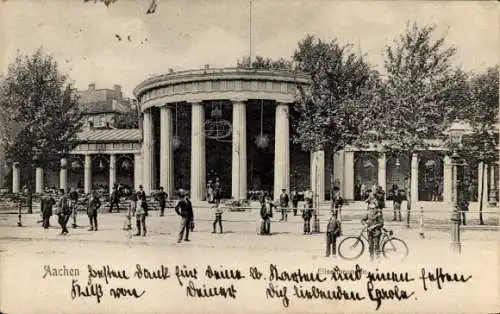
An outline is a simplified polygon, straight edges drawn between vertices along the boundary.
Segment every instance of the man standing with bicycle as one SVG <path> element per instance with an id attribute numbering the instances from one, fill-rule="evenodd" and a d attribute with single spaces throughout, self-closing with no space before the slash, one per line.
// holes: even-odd
<path id="1" fill-rule="evenodd" d="M 380 240 L 383 226 L 384 226 L 383 216 L 381 211 L 375 203 L 370 203 L 368 209 L 368 214 L 361 220 L 362 224 L 366 224 L 369 245 L 369 249 L 370 259 L 373 260 L 375 255 L 377 259 L 380 257 Z"/>

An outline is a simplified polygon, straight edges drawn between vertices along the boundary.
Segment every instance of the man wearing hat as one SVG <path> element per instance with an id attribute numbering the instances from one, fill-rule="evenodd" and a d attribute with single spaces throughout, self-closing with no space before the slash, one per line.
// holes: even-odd
<path id="1" fill-rule="evenodd" d="M 165 192 L 163 187 L 160 187 L 160 190 L 157 195 L 157 200 L 159 204 L 160 208 L 160 216 L 164 216 L 164 212 L 166 205 L 166 201 L 168 197 L 168 194 Z"/>
<path id="2" fill-rule="evenodd" d="M 378 207 L 378 203 L 375 199 L 368 204 L 368 212 L 366 216 L 361 219 L 362 224 L 366 225 L 368 238 L 370 258 L 373 260 L 375 256 L 378 259 L 380 255 L 380 238 L 382 233 L 382 229 L 384 225 L 383 216 L 381 211 Z"/>
<path id="3" fill-rule="evenodd" d="M 289 197 L 287 193 L 286 194 L 286 189 L 282 189 L 282 192 L 280 196 L 280 203 L 281 217 L 281 221 L 287 221 L 287 212 L 289 200 Z"/>
<path id="4" fill-rule="evenodd" d="M 336 209 L 332 209 L 331 212 L 331 216 L 327 225 L 326 240 L 326 246 L 327 244 L 325 257 L 329 257 L 331 252 L 333 257 L 336 257 L 336 249 L 337 237 L 340 236 L 341 232 L 341 226 L 340 222 L 337 218 L 337 213 Z"/>
<path id="5" fill-rule="evenodd" d="M 188 192 L 181 189 L 179 191 L 179 195 L 181 198 L 177 204 L 175 210 L 178 215 L 182 217 L 181 222 L 180 230 L 178 239 L 178 243 L 180 243 L 184 237 L 184 241 L 189 241 L 189 234 L 191 223 L 194 219 L 193 211 L 191 202 L 188 198 Z M 183 235 L 185 231 L 185 236 Z"/>

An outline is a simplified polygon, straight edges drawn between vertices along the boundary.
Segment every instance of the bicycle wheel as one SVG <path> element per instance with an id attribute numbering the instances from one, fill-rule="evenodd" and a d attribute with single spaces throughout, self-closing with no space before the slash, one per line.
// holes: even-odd
<path id="1" fill-rule="evenodd" d="M 402 261 L 403 260 L 408 256 L 409 252 L 409 250 L 407 244 L 402 240 L 398 238 L 393 237 L 385 241 L 382 246 L 382 252 L 385 258 L 388 259 L 398 260 Z"/>
<path id="2" fill-rule="evenodd" d="M 338 249 L 340 257 L 347 260 L 352 260 L 356 259 L 361 256 L 364 251 L 364 247 L 365 245 L 363 241 L 359 237 L 351 236 L 352 237 L 347 237 L 342 240 L 339 244 L 339 245 Z"/>

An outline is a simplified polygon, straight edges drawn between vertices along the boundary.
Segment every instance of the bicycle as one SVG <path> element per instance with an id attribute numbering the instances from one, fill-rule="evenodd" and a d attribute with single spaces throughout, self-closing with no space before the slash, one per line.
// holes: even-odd
<path id="1" fill-rule="evenodd" d="M 339 243 L 339 247 L 338 249 L 340 257 L 347 260 L 353 260 L 359 258 L 363 253 L 365 249 L 365 241 L 368 242 L 367 227 L 366 227 L 361 230 L 360 236 L 350 236 L 345 238 Z M 382 228 L 382 234 L 380 238 L 380 246 L 383 256 L 387 259 L 391 259 L 397 255 L 401 256 L 401 261 L 405 259 L 409 253 L 408 245 L 402 240 L 393 236 L 393 231 Z"/>

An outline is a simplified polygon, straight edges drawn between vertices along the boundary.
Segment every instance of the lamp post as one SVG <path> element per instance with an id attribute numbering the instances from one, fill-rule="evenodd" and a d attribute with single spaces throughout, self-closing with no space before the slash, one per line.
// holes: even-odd
<path id="1" fill-rule="evenodd" d="M 451 157 L 452 161 L 452 185 L 453 209 L 451 219 L 451 244 L 450 246 L 452 251 L 459 253 L 461 252 L 460 231 L 460 221 L 461 223 L 460 215 L 458 197 L 458 191 L 457 178 L 459 161 L 460 157 L 458 154 L 455 148 Z M 462 147 L 462 137 L 464 132 L 463 128 L 455 121 L 450 128 L 449 132 L 453 146 L 460 148 Z"/>

